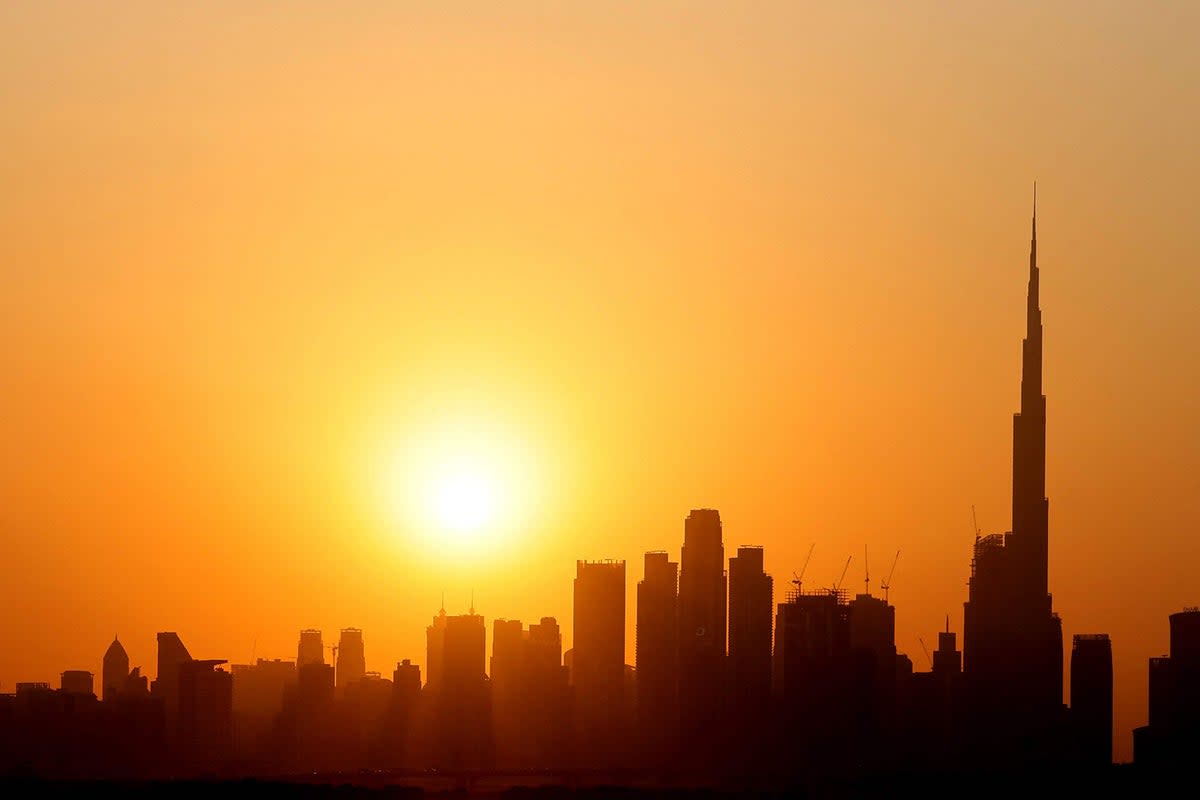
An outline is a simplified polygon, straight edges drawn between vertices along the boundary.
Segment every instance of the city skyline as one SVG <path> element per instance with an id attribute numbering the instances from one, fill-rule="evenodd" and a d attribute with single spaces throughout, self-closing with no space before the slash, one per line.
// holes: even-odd
<path id="1" fill-rule="evenodd" d="M 804 588 L 881 586 L 891 566 L 896 646 L 922 671 L 949 622 L 961 651 L 975 541 L 1016 528 L 1012 413 L 1026 415 L 1020 338 L 1030 333 L 1025 270 L 1030 182 L 1038 180 L 1046 466 L 1048 591 L 1061 621 L 1063 700 L 1072 697 L 1069 657 L 1077 635 L 1108 633 L 1113 665 L 1114 758 L 1132 759 L 1134 730 L 1150 719 L 1148 660 L 1170 652 L 1169 616 L 1200 602 L 1194 567 L 1200 560 L 1200 315 L 1200 232 L 1194 224 L 1200 126 L 1198 8 L 1124 3 L 822 7 L 769 2 L 738 10 L 714 2 L 514 8 L 473 0 L 453 9 L 354 3 L 355 9 L 117 0 L 103 9 L 50 0 L 0 8 L 0 118 L 9 146 L 1 156 L 0 255 L 6 288 L 0 322 L 0 530 L 0 607 L 10 610 L 0 689 L 84 668 L 97 684 L 114 633 L 139 678 L 157 678 L 156 634 L 177 631 L 191 655 L 242 664 L 297 655 L 297 630 L 320 628 L 324 662 L 346 661 L 342 629 L 363 631 L 366 670 L 389 676 L 402 658 L 425 668 L 428 622 L 441 606 L 457 617 L 473 605 L 491 621 L 554 616 L 570 649 L 577 561 L 625 561 L 625 663 L 632 664 L 645 551 L 663 550 L 681 580 L 684 518 L 692 508 L 718 511 L 725 564 L 743 547 L 759 546 L 778 601 L 802 569 Z"/>

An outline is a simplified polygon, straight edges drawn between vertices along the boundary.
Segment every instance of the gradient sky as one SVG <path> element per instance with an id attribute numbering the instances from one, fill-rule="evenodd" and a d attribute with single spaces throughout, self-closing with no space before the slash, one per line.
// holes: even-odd
<path id="1" fill-rule="evenodd" d="M 727 547 L 761 543 L 779 596 L 814 542 L 806 586 L 830 585 L 853 554 L 846 585 L 862 587 L 863 545 L 869 546 L 873 591 L 901 548 L 892 588 L 898 644 L 920 670 L 946 614 L 960 633 L 976 511 L 985 534 L 1010 525 L 1011 414 L 1017 409 L 1032 180 L 1038 180 L 1048 422 L 1051 588 L 1067 634 L 1110 632 L 1115 651 L 1117 758 L 1131 758 L 1131 728 L 1146 721 L 1146 658 L 1168 650 L 1167 614 L 1200 603 L 1200 87 L 1200 6 L 1188 3 L 618 3 L 11 2 L 0 5 L 0 387 L 0 608 L 5 609 L 0 691 L 74 667 L 95 670 L 114 632 L 152 676 L 155 631 L 177 630 L 196 657 L 293 657 L 299 628 L 363 627 L 369 668 L 388 674 L 401 657 L 424 663 L 424 629 L 444 593 L 451 614 L 474 604 L 489 619 L 558 616 L 569 647 L 574 559 L 627 558 L 631 657 L 634 590 L 645 549 L 678 550 L 689 508 L 719 508 Z M 405 476 L 443 431 L 477 434 L 520 481 L 507 521 L 476 549 L 451 548 L 403 514 Z"/>

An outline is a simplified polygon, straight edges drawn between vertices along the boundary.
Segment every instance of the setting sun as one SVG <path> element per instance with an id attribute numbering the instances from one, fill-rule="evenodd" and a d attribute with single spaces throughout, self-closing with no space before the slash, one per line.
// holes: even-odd
<path id="1" fill-rule="evenodd" d="M 434 476 L 430 483 L 428 500 L 432 514 L 443 527 L 459 534 L 471 534 L 493 520 L 497 501 L 493 477 L 476 470 L 471 464 L 460 468 L 456 467 Z"/>
<path id="2" fill-rule="evenodd" d="M 427 553 L 458 558 L 475 553 L 483 553 L 513 542 L 519 530 L 528 525 L 536 511 L 533 448 L 507 422 L 478 414 L 449 415 L 442 419 L 424 420 L 393 445 L 381 488 L 391 522 L 405 546 L 415 546 Z"/>

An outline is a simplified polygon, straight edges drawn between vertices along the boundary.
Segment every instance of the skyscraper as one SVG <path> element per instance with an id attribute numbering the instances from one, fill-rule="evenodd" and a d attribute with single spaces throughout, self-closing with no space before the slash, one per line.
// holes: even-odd
<path id="1" fill-rule="evenodd" d="M 451 768 L 479 768 L 490 764 L 492 757 L 492 741 L 490 695 L 486 672 L 486 631 L 484 618 L 472 609 L 468 614 L 452 616 L 439 615 L 430 629 L 431 634 L 428 640 L 431 667 L 430 686 L 435 695 L 436 736 L 435 759 L 440 766 Z M 435 678 L 432 672 L 437 644 L 440 640 L 440 652 L 436 655 L 440 677 Z"/>
<path id="2" fill-rule="evenodd" d="M 764 572 L 763 548 L 742 546 L 729 563 L 729 613 L 728 650 L 730 683 L 739 707 L 759 706 L 769 698 L 771 678 L 773 589 L 773 579 Z"/>
<path id="3" fill-rule="evenodd" d="M 1137 763 L 1164 763 L 1189 764 L 1200 747 L 1200 608 L 1192 607 L 1170 615 L 1170 655 L 1149 659 L 1149 723 L 1134 730 L 1134 758 Z"/>
<path id="4" fill-rule="evenodd" d="M 181 666 L 193 660 L 176 632 L 158 632 L 157 637 L 157 674 L 150 690 L 154 696 L 161 698 L 166 716 L 169 721 L 174 719 L 179 710 L 179 682 Z"/>
<path id="5" fill-rule="evenodd" d="M 1062 627 L 1048 592 L 1048 501 L 1045 495 L 1046 399 L 1042 392 L 1042 326 L 1039 298 L 1035 201 L 1031 240 L 1027 309 L 1027 331 L 1023 344 L 1020 410 L 1013 420 L 1013 484 L 1011 532 L 976 539 L 968 599 L 964 607 L 964 668 L 974 732 L 993 743 L 1025 748 L 1025 755 L 1034 758 L 1043 756 L 1046 740 L 1062 714 Z M 1000 753 L 994 746 L 980 752 Z"/>
<path id="6" fill-rule="evenodd" d="M 1070 715 L 1080 751 L 1082 761 L 1094 766 L 1108 766 L 1112 761 L 1113 691 L 1113 670 L 1111 642 L 1107 634 L 1078 634 L 1073 637 L 1070 667 L 1071 689 Z"/>
<path id="7" fill-rule="evenodd" d="M 336 683 L 339 688 L 363 679 L 366 671 L 365 664 L 364 644 L 361 629 L 353 628 L 347 628 L 340 631 L 340 635 L 336 663 Z"/>
<path id="8" fill-rule="evenodd" d="M 574 588 L 574 632 L 572 677 L 576 701 L 576 721 L 583 753 L 602 761 L 610 761 L 622 723 L 625 633 L 625 561 L 578 562 Z"/>
<path id="9" fill-rule="evenodd" d="M 713 509 L 695 509 L 685 519 L 685 534 L 682 548 L 679 590 L 679 696 L 681 729 L 691 741 L 713 728 L 711 722 L 722 714 L 726 641 L 726 580 L 721 520 L 718 511 Z"/>
<path id="10" fill-rule="evenodd" d="M 678 728 L 677 714 L 678 676 L 678 563 L 670 561 L 665 551 L 652 551 L 644 554 L 644 578 L 637 585 L 636 634 L 637 706 L 639 727 L 646 741 L 646 748 L 656 756 L 673 741 Z"/>
<path id="11" fill-rule="evenodd" d="M 298 669 L 308 664 L 325 664 L 321 630 L 305 629 L 300 632 L 296 664 Z"/>
<path id="12" fill-rule="evenodd" d="M 122 691 L 129 676 L 129 658 L 124 648 L 114 635 L 114 639 L 104 654 L 102 668 L 102 687 L 101 698 L 105 701 L 114 700 L 118 694 Z"/>

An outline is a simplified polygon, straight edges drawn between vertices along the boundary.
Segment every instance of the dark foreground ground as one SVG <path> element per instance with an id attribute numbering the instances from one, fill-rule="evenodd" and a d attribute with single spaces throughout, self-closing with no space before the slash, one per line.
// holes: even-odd
<path id="1" fill-rule="evenodd" d="M 642 785 L 637 786 L 544 784 L 520 785 L 482 778 L 441 776 L 424 780 L 407 778 L 400 782 L 385 773 L 360 773 L 352 775 L 300 776 L 276 779 L 121 781 L 48 780 L 29 776 L 0 776 L 0 798 L 46 797 L 165 798 L 231 800 L 254 798 L 400 798 L 404 800 L 490 798 L 497 800 L 729 800 L 736 798 L 773 798 L 793 800 L 891 800 L 901 798 L 976 800 L 983 798 L 1022 800 L 1047 797 L 1093 800 L 1100 798 L 1141 798 L 1158 794 L 1185 797 L 1200 796 L 1196 772 L 1184 769 L 1149 769 L 1116 764 L 1109 769 L 1080 773 L 1039 774 L 1034 772 L 903 774 L 880 775 L 869 778 L 825 778 L 819 783 L 798 781 L 790 785 L 755 785 L 749 780 L 730 780 L 719 786 Z"/>

